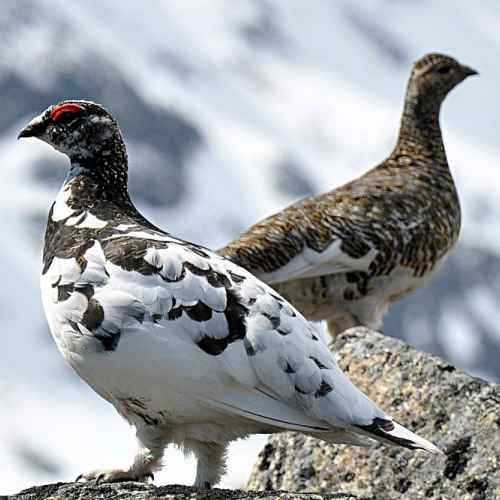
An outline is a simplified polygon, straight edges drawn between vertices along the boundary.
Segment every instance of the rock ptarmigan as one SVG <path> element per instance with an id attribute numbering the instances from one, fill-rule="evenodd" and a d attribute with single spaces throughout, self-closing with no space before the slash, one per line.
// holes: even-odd
<path id="1" fill-rule="evenodd" d="M 425 56 L 414 64 L 408 84 L 398 141 L 391 155 L 383 162 L 360 177 L 329 192 L 304 199 L 258 223 L 218 252 L 251 272 L 274 288 L 312 321 L 327 320 L 329 332 L 333 335 L 351 326 L 363 325 L 376 329 L 381 328 L 383 316 L 390 304 L 409 294 L 422 285 L 439 266 L 456 241 L 460 227 L 460 204 L 447 160 L 439 122 L 440 105 L 450 90 L 476 71 L 445 55 L 433 53 Z"/>
<path id="2" fill-rule="evenodd" d="M 198 460 L 195 485 L 208 488 L 218 482 L 225 468 L 225 451 L 229 441 L 255 433 L 270 433 L 293 429 L 335 443 L 369 444 L 372 438 L 390 444 L 439 452 L 433 444 L 397 424 L 351 383 L 308 322 L 278 294 L 241 267 L 203 247 L 176 238 L 151 224 L 136 210 L 127 192 L 127 151 L 116 121 L 100 105 L 86 101 L 65 101 L 51 107 L 30 122 L 18 137 L 37 137 L 67 155 L 72 163 L 69 173 L 49 213 L 44 245 L 41 284 L 44 309 L 53 337 L 66 360 L 95 391 L 114 406 L 136 430 L 139 451 L 128 469 L 97 470 L 83 475 L 78 479 L 104 481 L 145 480 L 160 468 L 164 447 L 172 442 L 195 454 Z"/>

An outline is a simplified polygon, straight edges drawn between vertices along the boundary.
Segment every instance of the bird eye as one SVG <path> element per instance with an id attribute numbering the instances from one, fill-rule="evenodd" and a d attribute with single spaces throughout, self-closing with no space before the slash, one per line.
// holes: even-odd
<path id="1" fill-rule="evenodd" d="M 451 66 L 443 66 L 437 69 L 437 71 L 438 73 L 442 74 L 446 74 L 450 72 L 451 68 Z"/>
<path id="2" fill-rule="evenodd" d="M 59 124 L 66 125 L 71 125 L 71 124 L 79 119 L 79 115 L 74 112 L 69 111 L 65 112 L 61 112 L 57 117 L 57 120 L 55 121 Z"/>

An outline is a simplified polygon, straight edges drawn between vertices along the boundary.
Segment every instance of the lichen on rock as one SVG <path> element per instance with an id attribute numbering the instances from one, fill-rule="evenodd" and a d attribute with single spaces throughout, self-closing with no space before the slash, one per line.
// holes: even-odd
<path id="1" fill-rule="evenodd" d="M 103 484 L 83 483 L 60 483 L 30 488 L 8 498 L 12 500 L 122 500 L 130 499 L 139 500 L 248 500 L 256 499 L 267 500 L 331 500 L 335 499 L 352 500 L 366 500 L 361 497 L 344 493 L 310 494 L 304 493 L 272 492 L 249 492 L 238 490 L 226 490 L 220 489 L 204 490 L 182 485 L 172 485 L 159 487 L 149 484 L 130 482 L 122 483 L 107 483 Z"/>

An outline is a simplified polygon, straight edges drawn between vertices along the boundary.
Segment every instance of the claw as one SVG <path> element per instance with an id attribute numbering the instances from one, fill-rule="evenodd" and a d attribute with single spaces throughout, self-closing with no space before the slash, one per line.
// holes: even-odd
<path id="1" fill-rule="evenodd" d="M 146 480 L 151 479 L 153 482 L 155 478 L 153 472 L 146 472 L 143 474 L 138 475 L 125 470 L 115 469 L 117 470 L 105 470 L 100 472 L 96 470 L 86 474 L 81 474 L 76 478 L 75 483 L 82 479 L 86 481 L 93 482 L 94 485 L 98 485 L 107 482 L 113 482 L 136 481 L 149 482 Z"/>

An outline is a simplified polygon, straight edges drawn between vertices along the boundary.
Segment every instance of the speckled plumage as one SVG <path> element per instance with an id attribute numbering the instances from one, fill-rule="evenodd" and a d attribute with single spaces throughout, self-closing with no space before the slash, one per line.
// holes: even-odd
<path id="1" fill-rule="evenodd" d="M 81 479 L 98 481 L 145 480 L 160 468 L 164 448 L 171 442 L 195 453 L 198 460 L 195 484 L 206 488 L 217 483 L 224 471 L 227 443 L 252 433 L 272 433 L 291 428 L 329 441 L 365 445 L 373 438 L 391 444 L 437 452 L 438 448 L 395 422 L 351 384 L 313 328 L 290 304 L 243 268 L 201 246 L 177 239 L 148 222 L 133 206 L 127 191 L 127 161 L 125 147 L 116 122 L 103 108 L 91 102 L 77 101 L 57 105 L 28 124 L 19 137 L 36 136 L 69 156 L 72 167 L 50 211 L 45 238 L 41 284 L 43 304 L 50 330 L 63 356 L 79 375 L 135 427 L 139 448 L 132 465 L 125 469 L 97 470 L 82 475 Z"/>
<path id="2" fill-rule="evenodd" d="M 460 228 L 460 204 L 447 160 L 439 122 L 441 103 L 449 91 L 474 71 L 451 58 L 440 54 L 428 54 L 415 63 L 408 85 L 398 141 L 391 155 L 383 162 L 360 177 L 329 192 L 304 199 L 258 223 L 218 252 L 273 286 L 310 320 L 327 320 L 331 334 L 356 324 L 379 328 L 385 311 L 391 303 L 410 293 L 425 282 L 457 241 Z"/>

